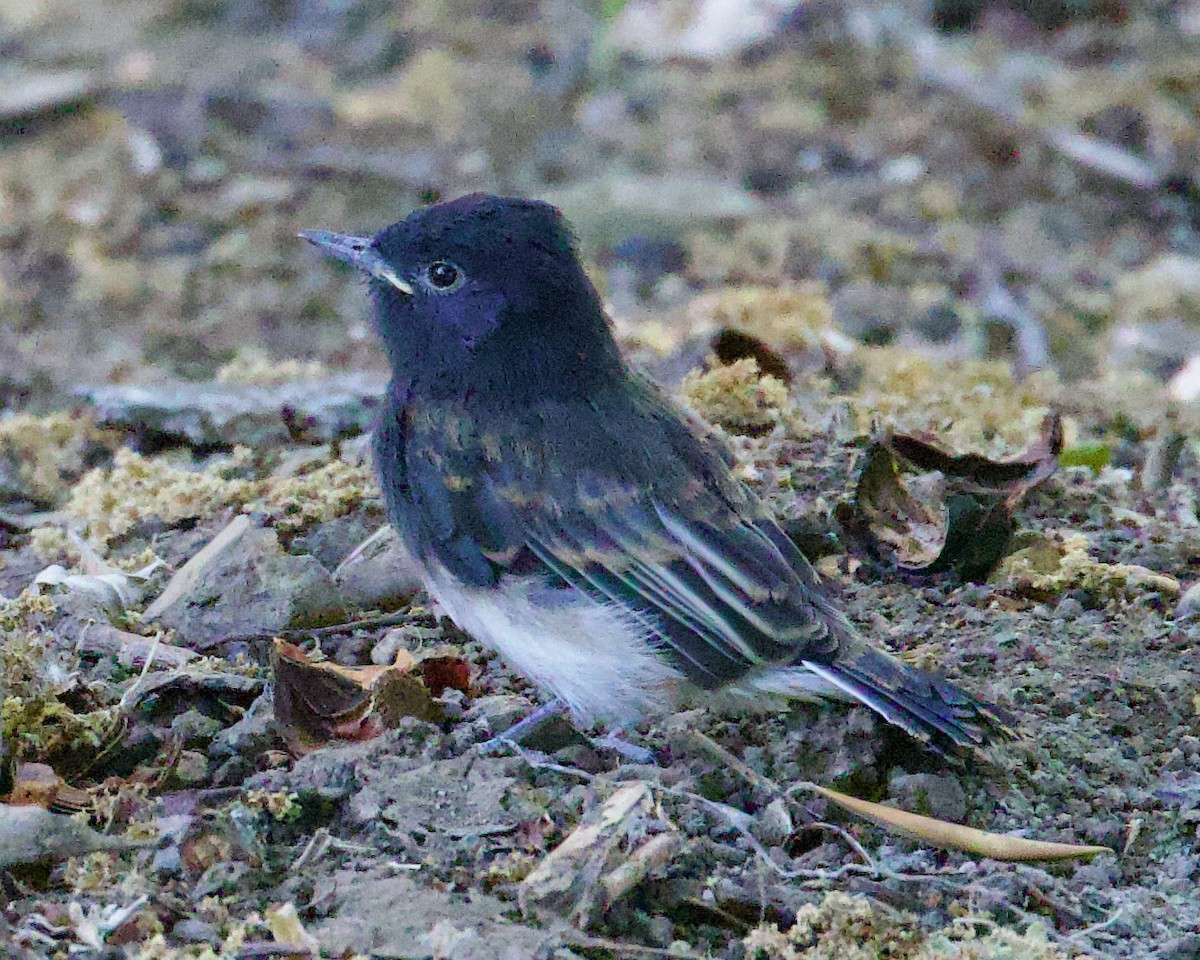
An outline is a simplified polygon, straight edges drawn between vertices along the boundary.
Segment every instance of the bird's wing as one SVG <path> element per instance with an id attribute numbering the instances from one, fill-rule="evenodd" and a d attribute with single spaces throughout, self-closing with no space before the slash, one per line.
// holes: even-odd
<path id="1" fill-rule="evenodd" d="M 605 409 L 541 409 L 534 420 L 513 420 L 491 434 L 439 421 L 439 444 L 427 451 L 418 443 L 408 455 L 409 484 L 419 519 L 421 548 L 462 580 L 478 585 L 498 584 L 507 574 L 541 569 L 601 600 L 618 603 L 643 618 L 676 666 L 695 684 L 711 688 L 773 665 L 800 665 L 921 739 L 970 747 L 984 740 L 984 730 L 1004 722 L 996 714 L 936 675 L 905 664 L 866 643 L 824 593 L 810 564 L 754 495 L 733 477 L 718 449 L 701 442 L 671 409 L 651 399 L 638 411 L 637 432 L 631 433 L 627 418 L 604 415 Z"/>
<path id="2" fill-rule="evenodd" d="M 605 414 L 605 407 L 563 410 L 550 407 L 459 442 L 470 433 L 439 417 L 436 455 L 419 443 L 407 460 L 412 499 L 418 506 L 422 542 L 456 577 L 478 584 L 492 583 L 533 557 L 563 580 L 599 598 L 620 603 L 646 618 L 684 674 L 706 688 L 737 678 L 759 664 L 832 659 L 839 645 L 830 623 L 845 622 L 825 600 L 808 563 L 752 494 L 732 478 L 719 450 L 701 444 L 676 413 L 645 396 L 631 432 L 628 419 Z"/>

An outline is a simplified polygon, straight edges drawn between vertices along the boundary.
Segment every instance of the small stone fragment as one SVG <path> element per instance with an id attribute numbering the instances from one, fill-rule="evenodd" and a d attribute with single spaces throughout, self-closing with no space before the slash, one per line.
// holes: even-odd
<path id="1" fill-rule="evenodd" d="M 305 379 L 267 385 L 231 382 L 221 383 L 176 383 L 151 386 L 124 385 L 89 387 L 78 392 L 82 399 L 94 409 L 98 423 L 155 443 L 180 443 L 200 448 L 229 447 L 241 444 L 258 449 L 292 443 L 298 437 L 310 442 L 326 442 L 367 432 L 375 418 L 378 401 L 386 386 L 382 380 L 366 375 L 345 375 L 315 379 Z"/>
<path id="2" fill-rule="evenodd" d="M 334 576 L 347 607 L 357 609 L 395 610 L 404 605 L 422 586 L 419 568 L 392 528 L 387 525 L 354 550 L 335 570 Z"/>
<path id="3" fill-rule="evenodd" d="M 79 70 L 52 72 L 34 72 L 22 69 L 4 71 L 0 79 L 0 122 L 14 120 L 46 113 L 78 103 L 91 97 L 95 92 L 95 82 L 91 72 Z"/>
<path id="4" fill-rule="evenodd" d="M 900 808 L 927 816 L 958 823 L 966 819 L 966 796 L 961 784 L 956 777 L 948 775 L 918 774 L 901 774 L 892 777 L 888 785 L 888 795 Z"/>
<path id="5" fill-rule="evenodd" d="M 1176 619 L 1193 618 L 1200 610 L 1200 580 L 1188 588 L 1180 598 L 1176 606 L 1175 615 Z"/>
<path id="6" fill-rule="evenodd" d="M 234 519 L 212 542 L 180 569 L 160 596 L 146 611 L 145 617 L 178 630 L 181 644 L 204 645 L 228 637 L 266 634 L 335 622 L 345 618 L 345 611 L 331 576 L 313 557 L 283 554 L 275 530 L 253 527 L 244 514 Z"/>
<path id="7" fill-rule="evenodd" d="M 775 846 L 781 844 L 791 836 L 794 827 L 785 799 L 779 796 L 758 813 L 751 828 L 753 834 L 763 843 L 769 846 Z"/>

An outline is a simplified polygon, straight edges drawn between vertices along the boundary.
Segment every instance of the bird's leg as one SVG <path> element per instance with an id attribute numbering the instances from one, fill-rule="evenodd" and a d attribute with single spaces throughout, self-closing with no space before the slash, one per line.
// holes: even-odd
<path id="1" fill-rule="evenodd" d="M 611 750 L 632 763 L 656 765 L 657 762 L 653 752 L 648 749 L 629 742 L 622 737 L 624 731 L 618 728 L 599 738 L 590 738 L 594 747 Z"/>
<path id="2" fill-rule="evenodd" d="M 567 704 L 557 697 L 538 707 L 528 715 L 499 734 L 479 745 L 478 749 L 485 753 L 496 753 L 503 749 L 506 744 L 516 744 L 547 720 L 568 710 Z"/>
<path id="3" fill-rule="evenodd" d="M 538 707 L 528 715 L 507 729 L 477 746 L 480 751 L 489 754 L 499 752 L 510 745 L 516 745 L 542 724 L 553 717 L 568 711 L 568 705 L 557 697 Z M 600 737 L 587 737 L 593 748 L 612 751 L 630 762 L 642 764 L 655 764 L 656 760 L 651 750 L 628 742 L 623 737 L 624 730 L 618 728 Z"/>

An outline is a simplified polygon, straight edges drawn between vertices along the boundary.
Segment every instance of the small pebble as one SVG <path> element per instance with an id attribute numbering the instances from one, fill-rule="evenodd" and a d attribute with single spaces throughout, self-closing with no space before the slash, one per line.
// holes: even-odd
<path id="1" fill-rule="evenodd" d="M 373 664 L 380 666 L 387 666 L 394 663 L 399 650 L 407 647 L 407 638 L 405 632 L 397 627 L 387 631 L 377 644 L 371 649 L 370 659 Z"/>
<path id="2" fill-rule="evenodd" d="M 1075 597 L 1069 596 L 1063 598 L 1055 608 L 1054 615 L 1056 619 L 1072 620 L 1082 616 L 1085 611 L 1081 602 Z"/>
<path id="3" fill-rule="evenodd" d="M 1196 582 L 1183 593 L 1176 606 L 1175 615 L 1176 619 L 1183 619 L 1195 616 L 1200 610 L 1200 581 Z"/>

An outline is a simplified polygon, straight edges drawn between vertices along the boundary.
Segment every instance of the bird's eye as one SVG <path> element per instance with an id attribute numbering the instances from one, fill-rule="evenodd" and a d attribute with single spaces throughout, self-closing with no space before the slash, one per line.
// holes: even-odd
<path id="1" fill-rule="evenodd" d="M 440 260 L 429 265 L 427 269 L 427 275 L 430 285 L 436 289 L 444 291 L 450 289 L 460 282 L 462 275 L 460 269 L 450 261 Z"/>

